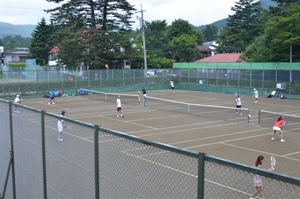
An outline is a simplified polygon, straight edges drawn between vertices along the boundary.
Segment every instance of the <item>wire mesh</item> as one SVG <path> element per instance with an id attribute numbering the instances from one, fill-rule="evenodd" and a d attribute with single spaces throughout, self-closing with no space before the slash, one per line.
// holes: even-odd
<path id="1" fill-rule="evenodd" d="M 94 198 L 95 193 L 94 188 L 94 160 L 93 129 L 70 121 L 64 120 L 64 126 L 62 136 L 61 135 L 62 141 L 58 141 L 58 118 L 51 115 L 45 115 L 46 158 L 47 166 L 46 168 L 47 172 L 47 190 L 49 198 Z M 71 126 L 71 128 L 67 127 Z"/>
<path id="2" fill-rule="evenodd" d="M 42 163 L 41 128 L 40 116 L 39 112 L 29 110 L 21 106 L 13 107 L 13 125 L 14 147 L 14 158 L 16 181 L 16 193 L 17 197 L 26 198 L 43 198 L 43 186 Z"/>
<path id="3" fill-rule="evenodd" d="M 148 145 L 105 133 L 100 132 L 99 135 L 100 189 L 100 197 L 103 198 L 197 198 L 197 173 L 198 165 L 197 158 L 195 158 L 154 147 Z"/>
<path id="4" fill-rule="evenodd" d="M 0 151 L 0 190 L 3 195 L 2 191 L 4 187 L 7 173 L 8 165 L 9 167 L 10 157 L 11 145 L 10 132 L 9 111 L 9 104 L 6 102 L 0 100 Z M 7 198 L 12 198 L 13 196 L 12 183 L 12 178 L 10 177 L 8 183 L 6 190 L 6 194 L 5 194 Z M 10 175 L 8 175 L 11 176 L 11 172 L 10 170 Z"/>
<path id="5" fill-rule="evenodd" d="M 284 198 L 295 199 L 299 198 L 300 191 L 300 187 L 294 184 L 277 180 L 266 176 L 255 174 L 255 172 L 249 172 L 241 170 L 237 168 L 232 167 L 221 164 L 215 162 L 205 161 L 205 199 L 237 198 L 249 198 L 253 196 L 256 191 L 257 182 L 261 180 L 262 182 L 263 192 L 264 198 L 280 199 Z M 263 197 L 259 193 L 257 196 L 259 198 Z"/>

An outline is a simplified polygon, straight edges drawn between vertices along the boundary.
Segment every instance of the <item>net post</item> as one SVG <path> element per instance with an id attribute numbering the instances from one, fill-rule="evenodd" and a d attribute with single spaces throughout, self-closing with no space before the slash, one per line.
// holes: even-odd
<path id="1" fill-rule="evenodd" d="M 190 105 L 188 103 L 188 114 L 190 114 Z"/>
<path id="2" fill-rule="evenodd" d="M 16 189 L 15 176 L 15 172 L 14 155 L 14 149 L 13 132 L 13 126 L 12 109 L 12 102 L 9 102 L 9 115 L 10 131 L 11 148 L 11 155 L 12 159 L 11 160 L 12 174 L 12 178 L 13 194 L 13 198 L 16 199 Z"/>
<path id="3" fill-rule="evenodd" d="M 261 110 L 259 110 L 258 115 L 258 125 L 260 125 L 260 122 Z"/>
<path id="4" fill-rule="evenodd" d="M 47 199 L 47 180 L 46 175 L 47 177 L 46 170 L 46 155 L 45 138 L 45 122 L 44 117 L 45 113 L 42 109 L 41 114 L 41 135 L 42 141 L 41 139 L 42 143 L 42 159 L 43 175 L 43 189 L 44 199 Z"/>
<path id="5" fill-rule="evenodd" d="M 248 117 L 247 118 L 249 124 L 250 122 L 250 110 L 248 108 Z"/>
<path id="6" fill-rule="evenodd" d="M 197 198 L 200 199 L 204 199 L 204 189 L 205 177 L 204 179 L 205 171 L 205 165 L 204 163 L 205 153 L 203 153 L 199 152 L 198 155 L 198 189 Z"/>
<path id="7" fill-rule="evenodd" d="M 99 172 L 99 137 L 98 135 L 99 127 L 100 126 L 96 125 L 94 127 L 94 154 L 95 176 L 95 199 L 99 199 L 100 197 L 100 189 Z"/>

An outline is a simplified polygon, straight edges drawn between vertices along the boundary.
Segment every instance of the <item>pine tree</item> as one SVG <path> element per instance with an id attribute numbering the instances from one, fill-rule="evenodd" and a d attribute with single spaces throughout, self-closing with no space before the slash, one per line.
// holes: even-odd
<path id="1" fill-rule="evenodd" d="M 33 31 L 32 36 L 30 47 L 30 51 L 32 55 L 33 58 L 36 58 L 37 62 L 37 64 L 44 65 L 47 63 L 48 57 L 48 53 L 50 50 L 54 45 L 54 44 L 51 38 L 52 35 L 54 30 L 52 25 L 47 25 L 45 20 L 43 17 L 40 22 L 38 24 L 35 30 Z"/>
<path id="2" fill-rule="evenodd" d="M 240 52 L 244 51 L 247 46 L 248 45 L 253 42 L 255 38 L 263 33 L 263 29 L 264 23 L 261 18 L 262 14 L 262 10 L 259 3 L 254 0 L 239 0 L 239 2 L 236 2 L 234 7 L 231 8 L 232 11 L 235 11 L 235 14 L 229 16 L 227 26 L 220 36 L 218 42 L 220 45 L 218 48 L 219 51 L 224 52 Z"/>

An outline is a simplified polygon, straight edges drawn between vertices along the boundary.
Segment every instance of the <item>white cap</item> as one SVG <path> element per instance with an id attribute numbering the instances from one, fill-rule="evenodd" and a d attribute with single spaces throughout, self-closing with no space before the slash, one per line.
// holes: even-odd
<path id="1" fill-rule="evenodd" d="M 118 95 L 118 98 L 120 98 L 120 95 Z"/>
<path id="2" fill-rule="evenodd" d="M 256 88 L 253 89 L 256 90 Z"/>
<path id="3" fill-rule="evenodd" d="M 17 97 L 20 97 L 20 95 L 17 95 Z"/>

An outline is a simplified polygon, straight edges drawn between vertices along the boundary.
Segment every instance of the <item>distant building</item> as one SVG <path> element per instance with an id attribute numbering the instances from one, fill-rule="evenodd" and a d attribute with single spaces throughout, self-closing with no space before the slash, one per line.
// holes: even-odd
<path id="1" fill-rule="evenodd" d="M 58 50 L 59 52 L 59 48 L 58 46 L 54 46 L 48 53 L 48 61 L 49 59 L 48 64 L 49 66 L 53 66 L 57 65 L 58 61 L 57 56 Z"/>
<path id="2" fill-rule="evenodd" d="M 204 58 L 194 62 L 200 62 L 217 63 L 228 63 L 241 62 L 245 62 L 245 61 L 240 59 L 241 54 L 239 53 L 231 53 L 227 54 L 216 54 L 216 55 Z"/>
<path id="3" fill-rule="evenodd" d="M 3 55 L 4 64 L 9 65 L 7 64 L 14 63 L 25 63 L 25 60 L 30 58 L 31 54 L 28 48 L 16 48 L 15 51 L 8 52 L 4 52 Z"/>

